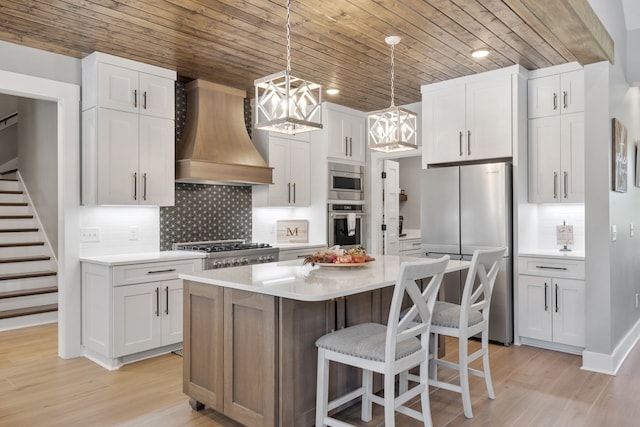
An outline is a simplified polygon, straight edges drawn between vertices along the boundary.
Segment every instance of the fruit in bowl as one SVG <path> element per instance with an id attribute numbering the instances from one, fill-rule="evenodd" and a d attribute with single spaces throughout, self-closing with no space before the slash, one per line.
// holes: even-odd
<path id="1" fill-rule="evenodd" d="M 317 252 L 305 258 L 304 264 L 311 263 L 312 265 L 317 263 L 320 264 L 361 264 L 375 260 L 367 254 L 365 249 L 361 247 L 353 248 L 347 249 L 349 250 L 342 249 L 338 246 L 333 246 L 333 247 Z"/>

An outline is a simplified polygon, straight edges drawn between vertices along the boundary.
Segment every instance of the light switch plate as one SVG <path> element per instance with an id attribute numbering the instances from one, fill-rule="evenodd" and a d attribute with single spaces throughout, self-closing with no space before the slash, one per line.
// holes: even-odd
<path id="1" fill-rule="evenodd" d="M 634 232 L 635 232 L 634 228 L 634 224 L 632 223 L 630 223 L 630 237 L 634 237 Z"/>
<path id="2" fill-rule="evenodd" d="M 133 241 L 134 240 L 138 240 L 138 226 L 130 226 L 129 229 L 129 240 Z"/>
<path id="3" fill-rule="evenodd" d="M 81 237 L 81 242 L 100 242 L 100 228 L 98 227 L 85 227 L 87 228 L 82 228 L 80 229 Z"/>
<path id="4" fill-rule="evenodd" d="M 617 239 L 617 227 L 616 225 L 612 225 L 611 228 L 611 241 L 616 241 Z"/>

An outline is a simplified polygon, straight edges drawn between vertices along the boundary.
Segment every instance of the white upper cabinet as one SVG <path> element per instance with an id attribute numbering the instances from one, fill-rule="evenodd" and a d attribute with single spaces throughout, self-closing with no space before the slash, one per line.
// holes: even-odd
<path id="1" fill-rule="evenodd" d="M 432 164 L 490 159 L 507 158 L 512 157 L 514 128 L 517 119 L 513 106 L 519 80 L 518 75 L 521 70 L 519 65 L 505 69 L 424 86 L 422 88 L 422 109 L 423 167 Z"/>
<path id="2" fill-rule="evenodd" d="M 557 203 L 562 202 L 579 203 L 584 201 L 584 115 L 582 111 L 584 103 L 583 72 L 581 69 L 568 72 L 529 79 L 528 89 L 529 95 L 528 147 L 529 161 L 529 201 L 533 203 Z"/>
<path id="3" fill-rule="evenodd" d="M 175 122 L 175 72 L 100 53 L 94 53 L 82 60 L 83 75 L 82 138 L 82 200 L 83 204 L 150 205 L 170 206 L 174 204 Z"/>
<path id="4" fill-rule="evenodd" d="M 253 201 L 255 206 L 290 207 L 305 207 L 310 205 L 310 149 L 307 134 L 289 137 L 268 134 L 264 140 L 253 136 L 260 152 L 266 152 L 269 166 L 273 168 L 272 178 L 274 184 L 253 186 Z M 267 144 L 266 148 L 257 144 Z"/>
<path id="5" fill-rule="evenodd" d="M 365 129 L 365 117 L 363 113 L 332 104 L 325 103 L 326 112 L 324 121 L 327 128 L 328 142 L 328 157 L 337 160 L 344 160 L 356 162 L 364 164 L 365 160 L 365 148 L 366 144 Z"/>
<path id="6" fill-rule="evenodd" d="M 530 79 L 528 82 L 528 118 L 530 119 L 584 111 L 584 73 L 582 69 L 548 76 Z"/>

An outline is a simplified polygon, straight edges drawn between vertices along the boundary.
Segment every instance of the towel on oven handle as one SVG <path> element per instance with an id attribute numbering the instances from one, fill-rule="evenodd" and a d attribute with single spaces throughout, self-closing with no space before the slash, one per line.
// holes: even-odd
<path id="1" fill-rule="evenodd" d="M 348 213 L 347 216 L 347 232 L 348 236 L 355 236 L 356 234 L 356 214 L 354 213 Z"/>

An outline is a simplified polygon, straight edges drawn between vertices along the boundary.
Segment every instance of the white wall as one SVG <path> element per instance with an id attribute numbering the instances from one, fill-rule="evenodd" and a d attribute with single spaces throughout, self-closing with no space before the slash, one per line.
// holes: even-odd
<path id="1" fill-rule="evenodd" d="M 53 102 L 23 98 L 19 98 L 18 103 L 19 120 L 18 125 L 18 167 L 32 201 L 54 253 L 58 257 L 58 173 L 57 154 L 58 150 L 57 133 L 57 103 Z"/>
<path id="2" fill-rule="evenodd" d="M 151 207 L 97 206 L 93 207 L 83 206 L 80 211 L 80 227 L 99 228 L 100 242 L 80 242 L 80 255 L 84 257 L 89 256 L 147 252 L 158 251 L 160 246 L 159 232 L 160 228 L 159 207 Z M 130 233 L 131 227 L 137 227 L 137 240 L 130 240 Z"/>
<path id="3" fill-rule="evenodd" d="M 640 188 L 634 187 L 632 178 L 635 170 L 634 146 L 640 136 L 640 94 L 637 89 L 628 87 L 625 74 L 626 62 L 626 28 L 620 0 L 588 0 L 592 7 L 615 41 L 616 64 L 602 63 L 587 65 L 585 69 L 585 126 L 586 174 L 585 178 L 586 278 L 587 303 L 586 314 L 586 355 L 606 355 L 615 361 L 624 357 L 616 354 L 625 337 L 632 329 L 640 317 L 640 309 L 635 307 L 635 293 L 639 291 L 637 282 L 640 277 L 640 243 L 638 235 L 631 237 L 629 231 L 630 224 L 640 224 Z M 628 191 L 624 193 L 612 192 L 611 121 L 615 116 L 627 127 L 629 135 L 629 174 Z M 617 240 L 612 243 L 610 231 L 613 224 L 617 227 Z"/>
<path id="4" fill-rule="evenodd" d="M 8 161 L 16 158 L 18 154 L 17 149 L 17 127 L 14 123 L 14 125 L 0 129 L 0 165 L 2 165 Z M 4 118 L 12 114 L 17 112 L 17 97 L 8 95 L 0 94 L 0 119 Z"/>
<path id="5" fill-rule="evenodd" d="M 422 169 L 422 164 L 421 156 L 410 157 L 397 159 L 400 168 L 399 179 L 399 184 L 401 189 L 405 190 L 407 197 L 407 201 L 401 201 L 399 204 L 399 211 L 403 218 L 403 229 L 421 229 L 421 218 L 420 212 L 421 204 L 421 190 L 420 186 L 421 180 L 420 178 Z"/>
<path id="6" fill-rule="evenodd" d="M 0 58 L 2 58 L 2 64 L 0 67 L 2 70 L 74 84 L 81 85 L 81 75 L 80 60 L 78 59 L 20 45 L 2 41 L 0 41 Z"/>

